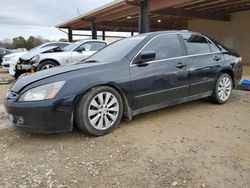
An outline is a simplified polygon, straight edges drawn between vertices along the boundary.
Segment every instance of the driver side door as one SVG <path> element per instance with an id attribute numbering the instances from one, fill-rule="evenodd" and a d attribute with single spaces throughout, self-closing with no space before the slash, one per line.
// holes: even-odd
<path id="1" fill-rule="evenodd" d="M 151 108 L 158 107 L 161 105 L 165 106 L 188 96 L 189 83 L 188 82 L 188 67 L 186 63 L 186 60 L 184 48 L 178 35 L 176 34 L 165 34 L 156 37 L 149 42 L 139 53 L 130 66 L 130 79 L 131 87 L 133 98 L 133 105 L 132 105 L 134 109 Z M 138 63 L 138 58 L 142 53 L 146 53 L 149 52 L 155 52 L 155 59 L 151 61 L 140 63 Z"/>

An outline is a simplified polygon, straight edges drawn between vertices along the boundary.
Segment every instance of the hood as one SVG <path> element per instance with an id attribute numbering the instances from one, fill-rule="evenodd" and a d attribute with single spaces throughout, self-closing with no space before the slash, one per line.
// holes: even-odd
<path id="1" fill-rule="evenodd" d="M 4 56 L 4 58 L 12 57 L 13 56 L 18 57 L 19 56 L 20 57 L 24 55 L 24 54 L 28 52 L 15 52 L 17 53 L 12 53 Z"/>
<path id="2" fill-rule="evenodd" d="M 45 47 L 37 49 L 31 50 L 22 56 L 21 59 L 26 61 L 31 59 L 35 56 L 50 50 L 55 49 L 60 47 L 56 46 L 48 46 L 50 47 Z"/>
<path id="3" fill-rule="evenodd" d="M 71 51 L 62 51 L 64 50 L 58 52 L 58 51 L 55 52 L 43 53 L 39 55 L 41 59 L 40 60 L 44 59 L 45 58 L 51 58 L 55 56 L 58 57 L 67 55 L 65 56 L 71 56 Z"/>
<path id="4" fill-rule="evenodd" d="M 31 84 L 38 81 L 51 77 L 69 72 L 76 71 L 76 70 L 85 69 L 102 64 L 104 64 L 99 62 L 97 63 L 83 63 L 73 64 L 57 67 L 50 69 L 42 71 L 37 72 L 33 74 L 26 76 L 23 77 L 16 81 L 13 85 L 10 90 L 14 92 L 19 93 L 22 89 Z"/>

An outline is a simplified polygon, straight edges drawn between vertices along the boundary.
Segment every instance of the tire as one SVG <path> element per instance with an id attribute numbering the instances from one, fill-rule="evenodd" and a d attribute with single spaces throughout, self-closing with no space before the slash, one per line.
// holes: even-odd
<path id="1" fill-rule="evenodd" d="M 122 99 L 119 93 L 114 89 L 110 87 L 106 86 L 96 87 L 91 89 L 87 93 L 82 96 L 76 106 L 75 115 L 75 121 L 79 129 L 85 133 L 95 136 L 101 136 L 111 132 L 115 128 L 119 125 L 123 114 L 123 104 Z"/>
<path id="2" fill-rule="evenodd" d="M 50 60 L 46 60 L 39 64 L 38 68 L 37 66 L 37 71 L 40 71 L 52 68 L 57 66 L 59 65 L 55 62 Z"/>
<path id="3" fill-rule="evenodd" d="M 212 95 L 210 98 L 210 101 L 214 103 L 221 104 L 225 104 L 230 98 L 233 88 L 233 83 L 232 79 L 230 75 L 226 73 L 221 73 L 218 78 Z"/>

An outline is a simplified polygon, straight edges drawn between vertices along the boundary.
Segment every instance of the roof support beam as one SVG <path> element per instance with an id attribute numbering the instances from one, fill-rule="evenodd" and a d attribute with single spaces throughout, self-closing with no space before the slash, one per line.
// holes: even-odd
<path id="1" fill-rule="evenodd" d="M 97 30 L 95 20 L 92 20 L 91 31 L 92 29 L 92 39 L 97 39 Z"/>
<path id="2" fill-rule="evenodd" d="M 177 16 L 190 18 L 194 18 L 207 19 L 211 20 L 226 21 L 230 21 L 230 15 L 212 14 L 207 15 L 209 14 L 200 13 L 193 11 L 188 11 L 183 9 L 177 8 L 170 8 L 166 9 L 160 10 L 154 12 L 154 13 L 166 15 Z"/>
<path id="3" fill-rule="evenodd" d="M 145 0 L 141 2 L 140 3 L 140 7 L 139 22 L 139 33 L 144 33 L 149 32 L 150 25 L 149 14 L 149 0 Z"/>
<path id="4" fill-rule="evenodd" d="M 68 31 L 68 42 L 72 42 L 73 40 L 72 29 L 69 28 Z"/>
<path id="5" fill-rule="evenodd" d="M 105 40 L 105 30 L 102 30 L 102 40 L 106 41 Z"/>

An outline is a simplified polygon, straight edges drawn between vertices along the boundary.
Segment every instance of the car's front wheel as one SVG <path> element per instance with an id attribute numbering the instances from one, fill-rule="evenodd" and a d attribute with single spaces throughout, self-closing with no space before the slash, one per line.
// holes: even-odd
<path id="1" fill-rule="evenodd" d="M 56 66 L 57 66 L 59 65 L 55 62 L 50 60 L 47 60 L 41 63 L 40 64 L 37 68 L 37 71 L 40 71 L 52 68 Z"/>
<path id="2" fill-rule="evenodd" d="M 99 87 L 93 88 L 84 95 L 80 100 L 77 105 L 75 114 L 75 118 L 77 126 L 80 130 L 84 132 L 95 136 L 99 136 L 104 135 L 112 131 L 119 124 L 122 117 L 123 111 L 123 104 L 122 99 L 119 93 L 114 89 L 110 87 L 106 86 L 101 86 Z"/>
<path id="3" fill-rule="evenodd" d="M 217 80 L 212 96 L 210 98 L 211 101 L 219 104 L 223 104 L 227 102 L 229 99 L 231 95 L 233 87 L 233 83 L 232 79 L 230 75 L 226 73 L 221 73 L 223 74 L 220 74 L 218 79 Z"/>

